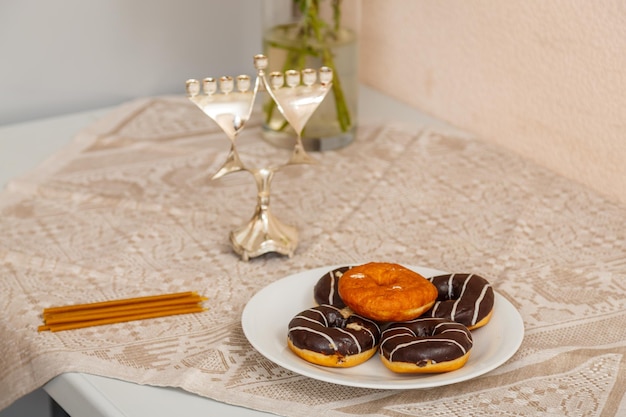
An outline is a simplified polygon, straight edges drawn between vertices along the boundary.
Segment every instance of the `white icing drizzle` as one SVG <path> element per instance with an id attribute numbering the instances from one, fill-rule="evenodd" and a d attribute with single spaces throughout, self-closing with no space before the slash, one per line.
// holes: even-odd
<path id="1" fill-rule="evenodd" d="M 471 323 L 471 325 L 475 325 L 477 323 L 480 306 L 488 290 L 491 286 L 487 284 L 483 287 L 479 297 L 478 298 L 475 303 L 474 314 Z"/>
<path id="2" fill-rule="evenodd" d="M 341 308 L 340 310 L 338 307 L 331 305 L 326 306 L 329 308 L 331 308 L 338 312 L 341 312 Z M 321 311 L 320 314 L 322 314 Z"/>
<path id="3" fill-rule="evenodd" d="M 435 317 L 437 310 L 441 303 L 441 301 L 436 301 L 433 307 L 432 306 L 432 311 L 431 316 Z"/>
<path id="4" fill-rule="evenodd" d="M 367 328 L 363 327 L 363 331 L 364 330 L 369 334 L 371 339 L 372 339 L 373 344 L 376 345 L 376 340 L 374 335 L 372 331 Z"/>
<path id="5" fill-rule="evenodd" d="M 360 353 L 362 352 L 362 348 L 356 337 L 352 333 L 341 328 L 336 328 L 336 329 L 345 334 L 346 334 L 352 338 L 358 349 L 358 353 Z"/>
<path id="6" fill-rule="evenodd" d="M 331 271 L 330 276 L 330 286 L 329 295 L 328 300 L 329 298 L 329 304 L 334 304 L 334 300 L 335 290 L 334 291 L 335 283 L 335 271 Z M 341 276 L 340 274 L 339 277 Z"/>
<path id="7" fill-rule="evenodd" d="M 475 274 L 469 274 L 467 278 L 465 280 L 463 284 L 462 290 L 457 300 L 454 302 L 453 307 L 451 313 L 451 318 L 454 322 L 456 313 L 457 307 L 459 303 L 463 297 L 468 283 L 470 280 L 474 275 Z M 454 276 L 454 273 L 450 278 L 449 284 Z M 451 292 L 451 284 L 450 283 L 449 289 L 449 292 Z M 451 294 L 450 297 L 452 297 Z"/>
<path id="8" fill-rule="evenodd" d="M 426 343 L 441 342 L 448 342 L 452 343 L 458 347 L 461 351 L 464 356 L 468 351 L 459 343 L 454 340 L 450 339 L 440 339 L 431 338 L 427 339 L 421 339 L 397 345 L 390 353 L 389 356 L 389 360 L 393 362 L 393 356 L 395 352 L 403 348 L 412 346 L 418 344 Z"/>
<path id="9" fill-rule="evenodd" d="M 381 334 L 381 330 L 378 324 L 374 321 L 367 318 L 361 316 L 360 319 L 365 322 L 367 322 L 371 324 L 377 329 L 379 334 Z M 371 330 L 370 330 L 365 327 L 363 327 L 363 329 L 368 331 L 371 335 L 372 339 L 375 345 L 377 343 L 376 339 L 374 335 Z"/>
<path id="10" fill-rule="evenodd" d="M 318 310 L 314 309 L 309 309 L 305 311 L 310 311 L 315 313 L 319 315 L 320 316 L 322 320 L 319 320 L 318 323 L 321 323 L 325 325 L 325 327 L 328 327 L 328 322 L 326 318 L 322 312 Z"/>
<path id="11" fill-rule="evenodd" d="M 301 315 L 298 315 L 293 318 L 295 319 L 300 319 L 304 320 L 317 324 L 323 324 L 318 320 L 316 320 L 312 318 Z"/>
<path id="12" fill-rule="evenodd" d="M 435 325 L 434 329 L 435 331 L 441 327 L 443 326 L 450 325 L 448 326 L 453 325 L 455 324 L 450 323 L 440 323 L 436 325 Z"/>
<path id="13" fill-rule="evenodd" d="M 329 341 L 330 345 L 333 350 L 337 350 L 337 347 L 332 338 L 325 334 L 325 333 L 315 330 L 314 329 L 302 326 L 296 326 L 289 329 L 289 333 L 290 333 L 295 330 L 299 330 L 314 333 L 319 335 L 323 337 L 327 340 Z"/>
<path id="14" fill-rule="evenodd" d="M 399 344 L 392 349 L 388 356 L 390 361 L 393 361 L 394 354 L 404 348 L 410 348 L 416 345 L 443 342 L 448 342 L 457 346 L 464 356 L 468 350 L 464 347 L 462 341 L 459 342 L 451 338 L 445 337 L 444 333 L 452 332 L 457 333 L 462 333 L 470 348 L 473 344 L 471 336 L 465 327 L 461 324 L 449 322 L 443 322 L 435 325 L 432 331 L 433 335 L 439 331 L 442 326 L 444 328 L 434 337 L 430 336 L 424 337 L 418 337 L 412 328 L 404 326 L 393 327 L 384 331 L 381 338 L 380 350 L 381 354 L 386 343 L 398 337 L 411 337 L 411 341 Z M 418 318 L 407 322 L 407 323 L 413 323 L 423 319 Z M 387 332 L 399 332 L 388 336 L 386 334 Z M 431 358 L 430 360 L 435 363 Z"/>
<path id="15" fill-rule="evenodd" d="M 406 335 L 415 336 L 414 332 L 409 328 L 404 326 L 396 326 L 398 327 L 393 327 L 382 332 L 381 337 L 382 339 L 387 332 L 392 331 L 402 330 L 406 331 L 402 333 L 392 336 L 394 337 L 398 335 Z M 406 322 L 409 323 L 411 322 Z"/>
<path id="16" fill-rule="evenodd" d="M 381 338 L 380 351 L 382 352 L 384 344 L 397 337 L 403 336 L 407 336 L 414 337 L 413 331 L 409 333 L 401 333 L 395 334 L 391 336 L 384 336 Z"/>
<path id="17" fill-rule="evenodd" d="M 447 299 L 435 302 L 428 313 L 428 317 L 438 317 L 447 318 L 456 322 L 460 307 L 465 318 L 459 321 L 468 326 L 475 326 L 485 315 L 481 308 L 484 303 L 493 301 L 493 298 L 489 297 L 492 286 L 487 280 L 475 274 L 469 274 L 464 278 L 461 277 L 465 274 L 450 274 L 445 277 L 445 281 L 438 280 L 438 289 L 443 289 L 447 282 L 446 295 Z M 463 278 L 461 293 L 456 296 L 453 286 L 454 281 L 460 282 Z M 469 299 L 465 294 L 470 288 L 474 288 L 471 295 L 473 299 Z M 428 278 L 431 283 L 434 283 L 436 278 L 444 278 L 442 275 Z M 440 313 L 440 310 L 446 306 L 451 310 L 447 313 Z M 444 296 L 441 292 L 438 297 Z M 473 278 L 472 283 L 468 282 Z M 473 304 L 473 308 L 469 307 Z"/>
<path id="18" fill-rule="evenodd" d="M 456 274 L 451 274 L 448 280 L 448 293 L 447 297 L 448 299 L 452 299 L 453 297 L 453 284 L 452 286 L 453 280 Z"/>
<path id="19" fill-rule="evenodd" d="M 364 326 L 359 325 L 359 330 L 362 330 L 367 333 L 370 337 L 374 346 L 377 344 L 376 338 L 373 332 L 368 328 Z M 377 329 L 379 334 L 380 334 L 380 329 L 376 323 L 364 318 L 361 319 L 364 321 L 366 321 L 374 325 Z M 354 328 L 350 326 L 355 324 L 357 323 L 353 323 L 350 325 L 346 326 L 346 328 L 350 328 L 354 329 Z"/>
<path id="20" fill-rule="evenodd" d="M 472 339 L 469 336 L 467 332 L 461 329 L 457 328 L 455 329 L 447 329 L 441 332 L 440 334 L 443 334 L 449 332 L 455 332 L 462 333 L 468 342 L 473 343 Z"/>
<path id="21" fill-rule="evenodd" d="M 410 336 L 415 337 L 415 336 L 414 332 L 410 329 L 405 327 L 394 327 L 384 331 L 382 334 L 382 338 L 388 332 L 393 331 L 402 330 L 406 331 L 401 333 L 395 334 L 389 337 L 391 338 L 402 335 L 406 335 Z"/>
<path id="22" fill-rule="evenodd" d="M 369 319 L 358 316 L 359 321 L 347 324 L 345 328 L 336 326 L 331 326 L 329 323 L 325 313 L 317 307 L 306 310 L 295 316 L 292 320 L 300 319 L 313 324 L 314 326 L 310 327 L 305 323 L 289 328 L 288 334 L 295 330 L 303 331 L 321 336 L 329 342 L 329 347 L 336 352 L 339 351 L 339 347 L 331 335 L 325 331 L 330 329 L 347 335 L 351 339 L 358 351 L 358 353 L 362 353 L 364 348 L 369 346 L 366 340 L 361 344 L 355 332 L 363 332 L 363 335 L 368 334 L 372 342 L 371 347 L 377 346 L 378 342 L 376 335 L 380 335 L 380 328 L 377 323 Z M 343 315 L 344 310 L 332 305 L 325 305 L 324 308 L 333 310 Z M 304 313 L 315 313 L 313 317 L 307 317 Z M 365 323 L 368 323 L 374 327 L 369 329 Z"/>

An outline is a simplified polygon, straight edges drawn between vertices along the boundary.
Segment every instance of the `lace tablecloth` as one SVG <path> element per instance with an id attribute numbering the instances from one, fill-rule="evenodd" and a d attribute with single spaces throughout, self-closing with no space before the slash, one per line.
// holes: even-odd
<path id="1" fill-rule="evenodd" d="M 0 196 L 0 346 L 0 410 L 61 373 L 73 371 L 113 377 L 141 384 L 179 387 L 206 397 L 287 416 L 527 415 L 606 416 L 626 413 L 626 325 L 626 208 L 513 154 L 454 130 L 361 125 L 356 142 L 341 150 L 317 154 L 318 165 L 293 167 L 276 175 L 272 193 L 273 212 L 282 220 L 300 228 L 300 245 L 292 259 L 273 254 L 244 262 L 229 247 L 228 233 L 251 217 L 256 200 L 253 178 L 243 172 L 213 182 L 208 179 L 224 159 L 229 143 L 212 122 L 183 99 L 165 97 L 128 102 L 80 133 L 68 147 L 27 176 L 12 181 Z M 326 265 L 363 263 L 374 259 L 451 271 L 473 271 L 489 278 L 498 292 L 514 304 L 523 317 L 526 333 L 521 348 L 508 362 L 486 375 L 458 384 L 423 390 L 380 390 L 335 385 L 298 375 L 271 363 L 253 349 L 242 333 L 240 318 L 247 301 L 261 288 L 289 274 Z M 37 333 L 43 307 L 190 290 L 209 296 L 209 312 L 52 333 Z M 260 160 L 280 154 L 258 139 L 259 124 L 249 126 L 240 139 L 243 153 Z"/>

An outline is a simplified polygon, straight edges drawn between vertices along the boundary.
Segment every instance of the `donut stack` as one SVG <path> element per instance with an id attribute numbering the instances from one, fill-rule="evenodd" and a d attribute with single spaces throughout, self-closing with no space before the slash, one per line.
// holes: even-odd
<path id="1" fill-rule="evenodd" d="M 460 368 L 467 362 L 473 343 L 471 331 L 487 324 L 493 314 L 494 296 L 493 289 L 487 280 L 476 274 L 449 274 L 426 278 L 403 266 L 392 263 L 371 262 L 363 265 L 342 267 L 329 271 L 320 278 L 312 291 L 317 305 L 294 316 L 288 326 L 288 346 L 297 355 L 308 362 L 329 367 L 352 367 L 364 362 L 378 352 L 382 363 L 392 371 L 400 373 L 436 373 L 452 371 Z"/>

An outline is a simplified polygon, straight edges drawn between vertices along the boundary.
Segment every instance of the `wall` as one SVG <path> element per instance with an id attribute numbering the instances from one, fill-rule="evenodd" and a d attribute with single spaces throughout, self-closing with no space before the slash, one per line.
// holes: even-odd
<path id="1" fill-rule="evenodd" d="M 560 173 L 592 187 L 614 199 L 626 202 L 626 149 L 626 71 L 626 3 L 620 0 L 553 0 L 480 0 L 469 2 L 458 0 L 361 0 L 361 82 L 474 133 L 484 139 L 506 146 Z M 0 1 L 0 125 L 116 104 L 140 96 L 181 92 L 184 79 L 212 74 L 235 73 L 250 65 L 251 56 L 260 50 L 259 34 L 261 2 L 256 0 L 90 0 L 61 0 L 54 2 L 34 0 Z"/>
<path id="2" fill-rule="evenodd" d="M 30 0 L 7 0 L 0 3 L 0 125 L 113 105 L 136 97 L 160 94 L 184 94 L 184 81 L 189 78 L 201 78 L 208 75 L 238 74 L 246 68 L 253 72 L 252 56 L 260 52 L 261 2 L 245 0 L 64 0 L 52 1 Z"/>
<path id="3" fill-rule="evenodd" d="M 426 1 L 406 0 L 362 0 L 360 77 L 362 82 L 471 132 L 484 139 L 507 147 L 568 177 L 592 187 L 612 199 L 626 203 L 626 61 L 626 3 L 620 0 L 601 0 L 590 2 L 582 0 L 513 0 L 509 1 L 483 0 L 469 2 L 461 0 Z"/>
<path id="4" fill-rule="evenodd" d="M 1 0 L 0 5 L 0 125 L 13 123 L 114 105 L 137 97 L 162 94 L 185 94 L 185 79 L 241 73 L 247 68 L 253 73 L 252 56 L 261 51 L 260 33 L 261 27 L 261 2 L 247 0 L 65 0 Z M 0 417 L 50 416 L 50 407 L 44 390 L 37 390 L 0 412 Z"/>

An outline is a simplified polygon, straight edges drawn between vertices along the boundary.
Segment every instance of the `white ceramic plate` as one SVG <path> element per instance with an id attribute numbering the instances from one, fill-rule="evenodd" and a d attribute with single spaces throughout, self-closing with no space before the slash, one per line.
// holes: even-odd
<path id="1" fill-rule="evenodd" d="M 254 348 L 269 360 L 285 368 L 302 375 L 324 381 L 347 386 L 380 389 L 411 389 L 436 387 L 465 381 L 482 375 L 496 368 L 505 362 L 518 350 L 524 335 L 524 328 L 521 316 L 511 303 L 499 294 L 495 294 L 494 314 L 487 325 L 473 331 L 474 345 L 468 361 L 463 368 L 447 373 L 419 375 L 409 375 L 397 374 L 387 369 L 376 355 L 363 364 L 350 368 L 330 368 L 311 364 L 293 354 L 287 346 L 287 327 L 291 318 L 300 312 L 315 305 L 313 294 L 313 287 L 323 274 L 338 266 L 330 266 L 305 271 L 288 276 L 265 287 L 252 297 L 244 309 L 242 316 L 242 327 L 247 338 Z M 406 266 L 426 277 L 438 275 L 444 272 L 421 267 Z"/>

